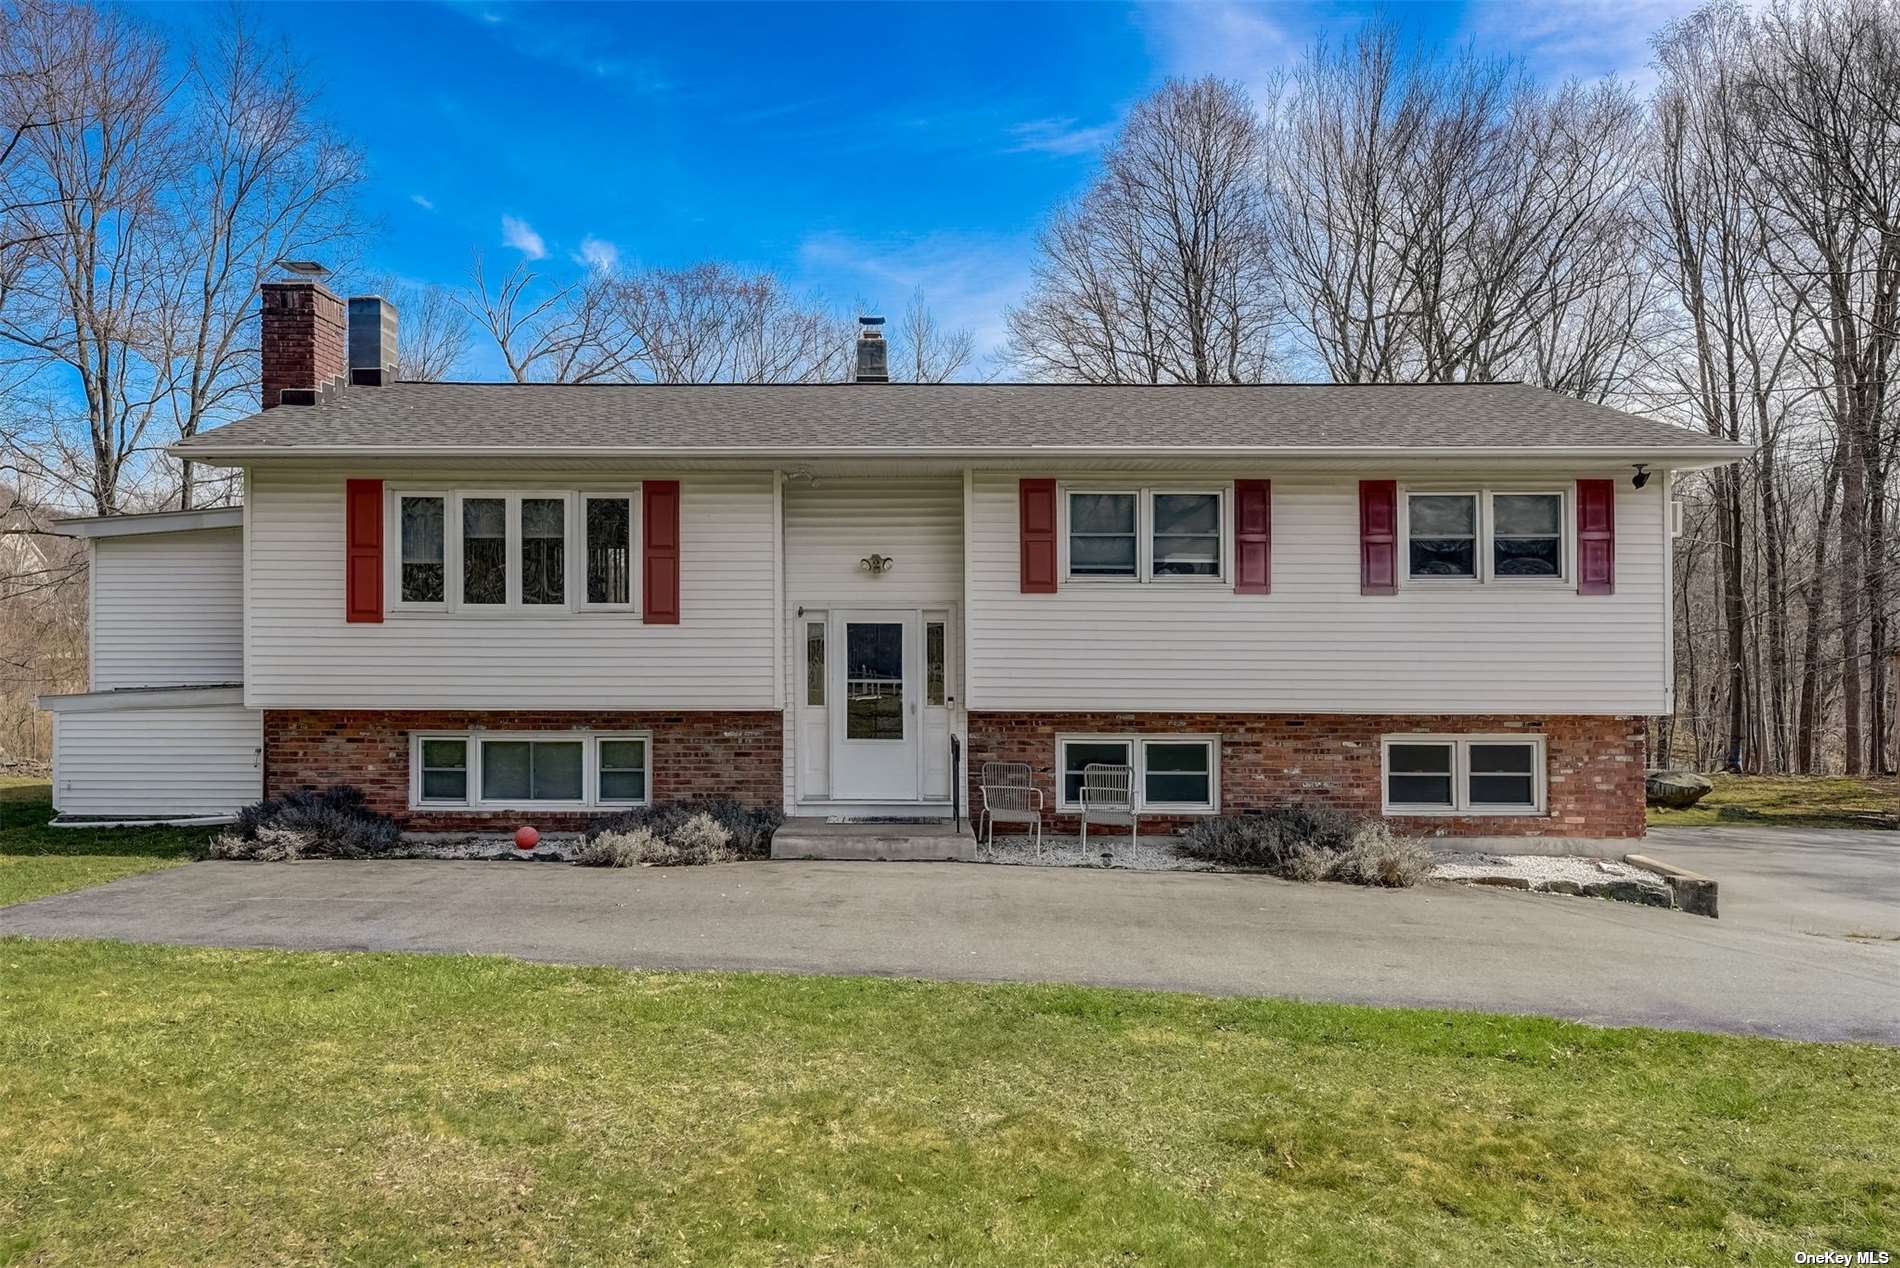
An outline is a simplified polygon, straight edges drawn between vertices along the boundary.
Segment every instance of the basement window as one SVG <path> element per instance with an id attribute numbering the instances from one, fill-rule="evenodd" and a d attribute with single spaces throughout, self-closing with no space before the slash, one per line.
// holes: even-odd
<path id="1" fill-rule="evenodd" d="M 1131 766 L 1138 809 L 1145 813 L 1210 813 L 1218 808 L 1219 741 L 1213 736 L 1059 736 L 1058 740 L 1059 808 L 1078 810 L 1085 768 L 1093 764 Z"/>
<path id="2" fill-rule="evenodd" d="M 1383 813 L 1405 815 L 1458 814 L 1483 815 L 1543 814 L 1546 800 L 1545 749 L 1543 737 L 1451 736 L 1405 736 L 1386 736 L 1383 741 Z"/>
<path id="3" fill-rule="evenodd" d="M 521 809 L 584 810 L 647 804 L 650 793 L 651 737 L 644 733 L 542 732 L 517 733 L 471 732 L 455 734 L 413 734 L 410 765 L 412 769 L 411 805 L 417 808 L 463 807 L 475 811 Z"/>

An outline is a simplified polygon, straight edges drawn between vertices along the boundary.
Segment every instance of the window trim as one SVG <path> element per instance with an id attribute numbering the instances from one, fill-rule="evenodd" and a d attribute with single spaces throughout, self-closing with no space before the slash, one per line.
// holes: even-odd
<path id="1" fill-rule="evenodd" d="M 1194 816 L 1219 815 L 1221 804 L 1220 772 L 1221 766 L 1221 736 L 1213 733 L 1065 733 L 1057 734 L 1054 773 L 1056 810 L 1080 812 L 1080 803 L 1068 800 L 1066 793 L 1066 747 L 1072 743 L 1127 743 L 1130 747 L 1133 792 L 1137 812 L 1141 814 Z M 1146 752 L 1148 744 L 1200 744 L 1208 750 L 1209 803 L 1149 802 L 1146 797 Z"/>
<path id="2" fill-rule="evenodd" d="M 385 487 L 385 541 L 395 545 L 384 551 L 385 611 L 392 614 L 435 614 L 477 619 L 574 616 L 592 614 L 639 615 L 643 575 L 643 521 L 640 482 L 620 486 L 546 487 L 513 485 L 456 487 L 389 485 Z M 626 498 L 630 506 L 630 543 L 629 602 L 625 604 L 594 604 L 584 601 L 586 579 L 584 500 L 590 498 Z M 434 603 L 412 603 L 401 600 L 401 499 L 407 497 L 441 497 L 445 501 L 444 600 Z M 470 604 L 463 602 L 463 502 L 470 498 L 503 500 L 506 555 L 506 602 L 502 604 Z M 561 500 L 564 505 L 564 602 L 559 604 L 523 604 L 521 506 L 523 499 Z"/>
<path id="3" fill-rule="evenodd" d="M 420 811 L 463 810 L 474 812 L 580 812 L 634 808 L 651 804 L 653 797 L 654 742 L 651 731 L 590 731 L 586 730 L 498 731 L 474 729 L 462 731 L 419 731 L 410 733 L 409 809 Z M 583 795 L 580 801 L 487 801 L 481 797 L 483 745 L 486 741 L 517 742 L 581 742 L 583 746 Z M 645 770 L 645 796 L 640 800 L 603 800 L 599 791 L 601 741 L 636 740 L 644 742 Z M 465 798 L 460 801 L 422 798 L 421 752 L 424 741 L 460 740 L 467 745 Z"/>
<path id="4" fill-rule="evenodd" d="M 1539 733 L 1491 734 L 1400 733 L 1381 736 L 1381 814 L 1410 817 L 1534 817 L 1548 814 L 1548 780 L 1547 737 Z M 1469 748 L 1474 745 L 1513 745 L 1531 747 L 1534 803 L 1527 806 L 1473 806 L 1470 799 L 1470 777 Z M 1443 745 L 1453 749 L 1452 774 L 1452 806 L 1392 802 L 1390 798 L 1391 750 L 1394 745 Z"/>
<path id="5" fill-rule="evenodd" d="M 1426 483 L 1402 484 L 1398 491 L 1400 530 L 1399 537 L 1400 563 L 1398 574 L 1401 586 L 1456 588 L 1500 584 L 1518 588 L 1570 589 L 1575 583 L 1575 482 L 1558 484 L 1518 483 L 1480 486 Z M 1422 576 L 1411 573 L 1411 497 L 1418 496 L 1470 496 L 1476 498 L 1475 573 L 1471 576 Z M 1496 496 L 1551 495 L 1559 500 L 1558 515 L 1560 568 L 1554 576 L 1508 576 L 1495 573 L 1494 543 L 1496 535 L 1493 503 Z"/>
<path id="6" fill-rule="evenodd" d="M 389 514 L 390 531 L 386 535 L 386 540 L 393 543 L 392 561 L 388 571 L 388 592 L 391 596 L 390 609 L 400 611 L 444 612 L 449 610 L 454 578 L 460 574 L 456 566 L 458 523 L 453 517 L 457 509 L 454 494 L 446 489 L 403 488 L 391 491 Z M 436 498 L 442 499 L 444 510 L 443 533 L 443 599 L 435 601 L 410 601 L 403 598 L 403 578 L 402 501 L 407 498 L 415 499 Z"/>
<path id="7" fill-rule="evenodd" d="M 575 525 L 575 558 L 576 588 L 573 593 L 577 610 L 584 612 L 637 612 L 640 590 L 642 513 L 638 486 L 631 491 L 583 489 L 574 492 L 572 513 Z M 587 575 L 586 508 L 589 500 L 625 500 L 629 507 L 629 533 L 628 601 L 622 603 L 593 603 L 587 597 Z"/>
<path id="8" fill-rule="evenodd" d="M 1232 482 L 1203 482 L 1126 484 L 1109 481 L 1058 484 L 1058 566 L 1062 583 L 1088 586 L 1171 585 L 1198 585 L 1221 586 L 1231 584 L 1233 563 Z M 1132 577 L 1071 572 L 1071 497 L 1092 494 L 1134 495 L 1136 502 L 1136 570 Z M 1157 494 L 1199 494 L 1216 498 L 1220 565 L 1214 575 L 1156 575 L 1153 570 L 1154 542 L 1153 498 Z"/>

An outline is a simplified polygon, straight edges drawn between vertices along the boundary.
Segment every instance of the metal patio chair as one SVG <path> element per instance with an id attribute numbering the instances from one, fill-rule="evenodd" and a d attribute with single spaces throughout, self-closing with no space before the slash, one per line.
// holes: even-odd
<path id="1" fill-rule="evenodd" d="M 980 812 L 987 833 L 986 846 L 993 855 L 995 822 L 1033 824 L 1037 858 L 1041 857 L 1042 842 L 1041 825 L 1044 794 L 1034 786 L 1030 764 L 1017 762 L 984 762 L 980 769 L 979 788 L 981 801 Z"/>
<path id="2" fill-rule="evenodd" d="M 1079 800 L 1081 812 L 1081 849 L 1086 856 L 1088 828 L 1091 822 L 1099 824 L 1127 824 L 1131 829 L 1131 845 L 1138 841 L 1138 816 L 1133 799 L 1131 766 L 1092 764 L 1084 768 Z"/>

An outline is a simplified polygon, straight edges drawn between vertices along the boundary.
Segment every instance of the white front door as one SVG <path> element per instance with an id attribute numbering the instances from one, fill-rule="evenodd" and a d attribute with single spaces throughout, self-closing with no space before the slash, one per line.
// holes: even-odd
<path id="1" fill-rule="evenodd" d="M 921 645 L 917 610 L 845 610 L 832 613 L 833 685 L 830 723 L 832 799 L 864 801 L 912 801 L 917 799 L 921 725 L 919 715 Z"/>

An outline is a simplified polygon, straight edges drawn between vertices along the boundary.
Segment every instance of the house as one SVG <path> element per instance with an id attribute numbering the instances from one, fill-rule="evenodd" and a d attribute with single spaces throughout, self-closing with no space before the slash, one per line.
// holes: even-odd
<path id="1" fill-rule="evenodd" d="M 1268 386 L 903 385 L 884 382 L 881 337 L 864 330 L 856 382 L 816 385 L 575 386 L 394 382 L 395 312 L 375 297 L 348 301 L 305 279 L 271 284 L 263 300 L 263 412 L 174 446 L 176 457 L 243 470 L 243 509 L 71 524 L 94 551 L 93 690 L 45 702 L 59 720 L 58 806 L 63 814 L 216 813 L 261 794 L 349 782 L 413 830 L 566 825 L 649 799 L 725 794 L 811 816 L 947 816 L 971 802 L 973 771 L 994 760 L 1028 762 L 1061 829 L 1088 763 L 1128 764 L 1149 822 L 1177 827 L 1200 815 L 1294 801 L 1334 802 L 1448 833 L 1634 836 L 1643 833 L 1643 717 L 1671 709 L 1671 486 L 1679 473 L 1736 461 L 1742 447 L 1524 385 Z"/>

